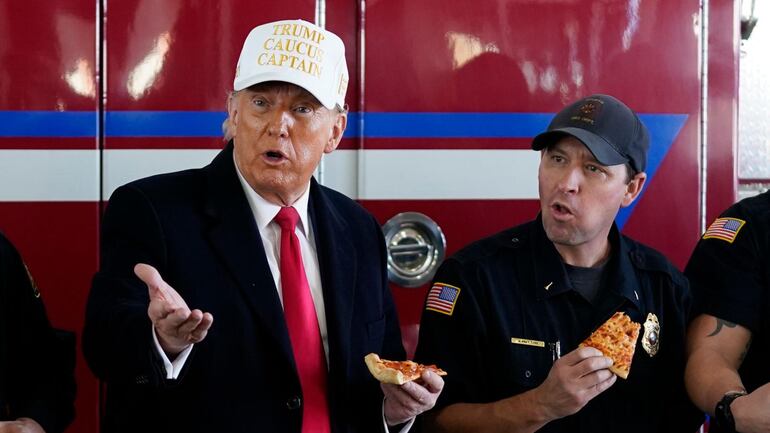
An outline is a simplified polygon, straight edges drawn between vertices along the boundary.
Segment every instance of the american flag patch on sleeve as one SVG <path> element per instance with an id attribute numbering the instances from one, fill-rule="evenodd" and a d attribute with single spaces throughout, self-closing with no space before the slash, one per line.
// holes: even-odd
<path id="1" fill-rule="evenodd" d="M 426 310 L 433 311 L 451 316 L 457 301 L 461 289 L 444 283 L 435 283 L 430 290 L 426 302 Z"/>
<path id="2" fill-rule="evenodd" d="M 717 239 L 725 241 L 732 244 L 738 234 L 738 233 L 745 223 L 745 221 L 740 219 L 726 217 L 728 218 L 718 218 L 711 224 L 702 237 L 704 239 Z"/>

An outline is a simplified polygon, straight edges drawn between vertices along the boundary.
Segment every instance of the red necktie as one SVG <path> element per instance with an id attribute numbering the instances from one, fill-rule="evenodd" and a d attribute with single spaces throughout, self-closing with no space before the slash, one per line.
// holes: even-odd
<path id="1" fill-rule="evenodd" d="M 294 207 L 282 207 L 275 219 L 281 228 L 280 270 L 285 320 L 287 325 L 304 398 L 302 433 L 330 433 L 330 426 L 327 397 L 327 367 L 316 312 L 303 265 L 299 241 L 295 233 L 295 229 L 299 216 Z"/>

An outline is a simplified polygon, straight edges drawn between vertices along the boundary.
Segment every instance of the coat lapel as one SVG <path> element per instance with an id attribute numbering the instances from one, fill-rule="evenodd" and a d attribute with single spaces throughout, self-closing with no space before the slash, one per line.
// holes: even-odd
<path id="1" fill-rule="evenodd" d="M 294 359 L 282 308 L 254 218 L 236 173 L 233 157 L 233 147 L 231 142 L 205 169 L 207 174 L 206 213 L 210 219 L 208 236 L 213 249 L 233 276 L 245 300 L 254 313 L 257 325 L 269 331 L 280 348 L 285 359 L 294 365 Z"/>
<path id="2" fill-rule="evenodd" d="M 356 251 L 350 239 L 346 221 L 316 181 L 312 178 L 309 210 L 314 230 L 326 311 L 327 330 L 329 341 L 330 383 L 344 383 L 350 360 L 350 339 L 353 310 L 353 302 L 356 277 Z"/>

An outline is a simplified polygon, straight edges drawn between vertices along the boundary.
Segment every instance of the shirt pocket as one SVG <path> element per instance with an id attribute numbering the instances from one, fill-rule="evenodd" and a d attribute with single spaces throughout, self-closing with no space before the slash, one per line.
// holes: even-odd
<path id="1" fill-rule="evenodd" d="M 526 345 L 522 344 L 509 343 L 509 361 L 506 367 L 509 373 L 509 378 L 523 389 L 531 389 L 541 384 L 546 378 L 553 364 L 553 354 L 549 344 L 545 343 L 544 347 Z"/>

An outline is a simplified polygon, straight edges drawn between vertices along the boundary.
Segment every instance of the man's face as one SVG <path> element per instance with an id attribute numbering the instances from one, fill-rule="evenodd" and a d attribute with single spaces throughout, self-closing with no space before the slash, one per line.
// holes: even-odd
<path id="1" fill-rule="evenodd" d="M 559 247 L 603 246 L 606 242 L 608 233 L 615 217 L 620 208 L 630 205 L 640 192 L 645 178 L 645 173 L 638 173 L 629 183 L 627 169 L 624 165 L 604 166 L 597 162 L 593 155 L 583 143 L 571 136 L 566 136 L 542 152 L 538 178 L 542 218 L 545 231 L 549 239 Z"/>
<path id="2" fill-rule="evenodd" d="M 241 173 L 251 187 L 265 199 L 276 204 L 291 205 L 304 191 L 323 154 L 332 152 L 338 145 L 346 125 L 347 115 L 324 107 L 316 98 L 304 89 L 295 85 L 281 82 L 268 82 L 256 85 L 238 92 L 228 106 L 229 118 L 229 127 L 234 139 L 235 160 Z"/>

